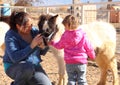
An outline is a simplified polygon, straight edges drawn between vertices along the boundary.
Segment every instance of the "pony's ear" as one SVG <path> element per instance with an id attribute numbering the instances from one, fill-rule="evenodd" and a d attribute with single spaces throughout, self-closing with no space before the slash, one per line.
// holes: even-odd
<path id="1" fill-rule="evenodd" d="M 53 17 L 58 17 L 59 15 L 58 14 Z"/>
<path id="2" fill-rule="evenodd" d="M 51 19 L 54 23 L 56 20 L 56 19 L 59 15 L 58 14 L 56 15 L 51 17 Z"/>

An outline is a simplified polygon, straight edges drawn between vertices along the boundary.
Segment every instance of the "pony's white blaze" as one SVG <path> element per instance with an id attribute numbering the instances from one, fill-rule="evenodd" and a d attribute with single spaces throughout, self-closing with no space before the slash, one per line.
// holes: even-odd
<path id="1" fill-rule="evenodd" d="M 47 23 L 49 22 L 47 21 L 46 20 L 43 26 L 43 30 L 47 30 L 49 27 Z"/>

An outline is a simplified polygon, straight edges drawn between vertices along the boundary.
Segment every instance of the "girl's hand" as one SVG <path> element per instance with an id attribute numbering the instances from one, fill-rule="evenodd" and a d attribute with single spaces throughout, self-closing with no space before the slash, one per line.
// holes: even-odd
<path id="1" fill-rule="evenodd" d="M 48 46 L 49 44 L 50 46 L 52 41 L 47 42 Z"/>

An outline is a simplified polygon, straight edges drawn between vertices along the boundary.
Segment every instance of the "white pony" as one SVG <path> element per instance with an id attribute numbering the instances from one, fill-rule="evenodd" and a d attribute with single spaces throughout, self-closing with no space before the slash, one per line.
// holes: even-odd
<path id="1" fill-rule="evenodd" d="M 86 33 L 88 37 L 93 45 L 95 50 L 97 51 L 97 55 L 95 60 L 99 67 L 101 72 L 101 77 L 99 83 L 96 85 L 105 85 L 106 83 L 107 72 L 108 70 L 112 71 L 113 77 L 113 85 L 119 85 L 118 74 L 117 65 L 116 56 L 115 58 L 116 42 L 116 32 L 114 27 L 110 24 L 109 23 L 96 21 L 96 22 L 91 23 L 89 24 L 81 25 L 81 29 L 83 29 Z M 56 28 L 58 29 L 58 30 L 54 37 L 55 39 L 53 40 L 59 41 L 60 38 L 64 31 L 64 27 L 62 23 L 62 19 L 63 20 L 59 15 L 52 15 L 46 14 L 48 15 L 41 15 L 39 19 L 39 24 L 38 22 L 39 29 L 41 33 L 45 33 L 45 32 L 50 34 L 53 33 Z M 64 54 L 63 50 L 58 50 L 51 46 L 51 49 L 56 58 L 58 63 L 59 73 L 59 81 L 58 85 L 67 85 L 65 81 L 65 63 L 63 57 L 64 57 L 63 54 Z"/>
<path id="2" fill-rule="evenodd" d="M 9 29 L 10 28 L 8 24 L 4 22 L 1 22 L 0 20 L 0 56 L 3 56 L 4 54 L 5 45 L 4 44 L 4 40 L 5 34 Z"/>
<path id="3" fill-rule="evenodd" d="M 113 77 L 113 85 L 119 85 L 118 74 L 117 65 L 116 56 L 115 58 L 116 44 L 116 31 L 114 27 L 110 24 L 105 22 L 99 21 L 101 22 L 96 21 L 98 22 L 94 22 L 89 24 L 83 25 L 81 25 L 81 27 L 86 33 L 88 37 L 93 45 L 95 49 L 98 48 L 99 48 L 99 51 L 98 52 L 95 60 L 99 67 L 101 71 L 101 78 L 98 84 L 99 85 L 105 85 L 107 76 L 107 72 L 108 70 L 112 71 Z"/>

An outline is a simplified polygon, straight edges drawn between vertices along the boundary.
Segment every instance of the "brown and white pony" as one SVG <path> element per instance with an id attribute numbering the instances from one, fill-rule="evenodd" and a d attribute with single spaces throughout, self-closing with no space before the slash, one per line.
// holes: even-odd
<path id="1" fill-rule="evenodd" d="M 101 22 L 98 21 L 88 24 L 81 25 L 81 29 L 83 29 L 86 33 L 88 37 L 93 45 L 95 50 L 97 51 L 97 55 L 95 60 L 99 67 L 101 72 L 101 77 L 99 83 L 96 85 L 105 85 L 106 83 L 107 72 L 108 70 L 112 71 L 113 77 L 113 85 L 119 85 L 118 74 L 117 65 L 116 56 L 115 58 L 116 44 L 116 31 L 114 27 L 110 24 L 105 22 L 99 21 Z M 59 41 L 60 38 L 64 31 L 64 27 L 62 23 L 62 19 L 63 20 L 59 15 L 53 15 L 45 14 L 47 15 L 42 15 L 40 16 L 38 26 L 41 33 L 45 33 L 45 32 L 50 34 L 51 33 L 55 30 L 53 29 L 58 29 L 58 30 L 54 37 L 54 40 Z M 66 76 L 65 75 L 65 63 L 63 57 L 64 57 L 64 53 L 63 50 L 58 50 L 51 46 L 50 47 L 53 53 L 56 58 L 58 63 L 59 73 L 59 84 L 57 85 L 67 85 L 65 81 Z"/>

